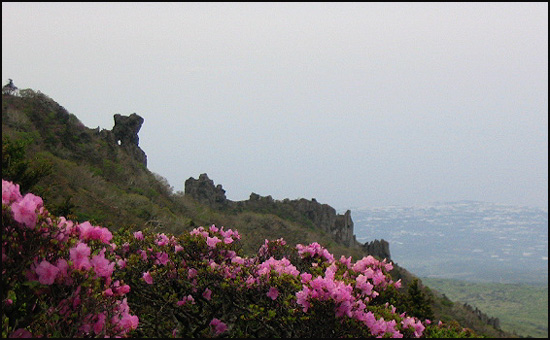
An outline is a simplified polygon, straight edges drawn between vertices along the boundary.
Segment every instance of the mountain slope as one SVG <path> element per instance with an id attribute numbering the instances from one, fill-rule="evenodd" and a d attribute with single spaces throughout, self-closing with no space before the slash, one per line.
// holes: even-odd
<path id="1" fill-rule="evenodd" d="M 250 253 L 256 252 L 266 239 L 284 238 L 288 244 L 320 242 L 337 256 L 344 255 L 358 259 L 365 255 L 365 248 L 358 244 L 343 244 L 330 229 L 325 230 L 314 224 L 318 217 L 299 214 L 284 203 L 270 202 L 266 205 L 238 204 L 223 208 L 201 203 L 192 197 L 181 192 L 174 194 L 164 178 L 149 171 L 146 166 L 146 159 L 139 148 L 137 136 L 138 126 L 128 120 L 126 128 L 109 130 L 88 129 L 75 116 L 44 94 L 27 89 L 21 90 L 19 96 L 2 94 L 2 107 L 3 165 L 6 145 L 25 141 L 26 162 L 30 164 L 47 164 L 52 170 L 27 189 L 43 197 L 45 205 L 54 213 L 69 215 L 81 222 L 88 220 L 114 230 L 130 225 L 137 229 L 150 228 L 158 231 L 176 234 L 190 230 L 196 226 L 214 224 L 239 230 L 248 242 L 243 244 L 243 251 Z M 463 325 L 490 336 L 502 337 L 508 335 L 490 327 L 466 310 L 449 311 L 440 296 L 424 289 L 433 300 L 435 317 L 447 321 L 454 319 L 464 320 Z M 396 279 L 402 279 L 406 289 L 415 277 L 397 265 L 392 274 Z M 290 204 L 313 204 L 317 202 L 307 201 Z M 251 196 L 251 201 L 261 201 L 261 198 Z M 3 177 L 7 169 L 3 166 Z"/>

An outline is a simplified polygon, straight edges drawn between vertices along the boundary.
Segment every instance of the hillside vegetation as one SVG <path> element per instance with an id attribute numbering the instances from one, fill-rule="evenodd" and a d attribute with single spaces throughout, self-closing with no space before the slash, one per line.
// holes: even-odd
<path id="1" fill-rule="evenodd" d="M 243 237 L 238 246 L 243 256 L 255 256 L 266 239 L 273 240 L 283 238 L 289 247 L 317 242 L 325 247 L 338 259 L 341 255 L 350 256 L 356 261 L 367 255 L 362 247 L 342 245 L 330 234 L 318 228 L 307 219 L 259 209 L 217 209 L 199 202 L 180 191 L 175 193 L 162 176 L 150 172 L 142 162 L 137 161 L 128 148 L 114 140 L 109 131 L 87 128 L 78 119 L 49 97 L 37 91 L 28 89 L 19 91 L 19 95 L 2 94 L 2 177 L 20 184 L 22 193 L 31 192 L 43 198 L 45 207 L 54 215 L 67 217 L 78 222 L 90 221 L 94 225 L 100 225 L 114 232 L 146 230 L 150 232 L 184 235 L 200 226 L 224 226 L 238 231 Z M 470 328 L 479 334 L 491 337 L 505 337 L 511 335 L 489 325 L 470 310 L 459 306 L 435 291 L 423 286 L 421 281 L 399 266 L 394 266 L 390 273 L 395 281 L 400 279 L 403 285 L 401 298 L 392 300 L 394 305 L 422 319 L 442 320 L 447 323 L 458 322 L 457 326 Z"/>
<path id="2" fill-rule="evenodd" d="M 446 279 L 422 278 L 423 282 L 443 293 L 449 298 L 458 303 L 464 303 L 499 318 L 502 329 L 523 336 L 548 338 L 548 286 L 541 286 L 517 284 L 479 283 Z"/>

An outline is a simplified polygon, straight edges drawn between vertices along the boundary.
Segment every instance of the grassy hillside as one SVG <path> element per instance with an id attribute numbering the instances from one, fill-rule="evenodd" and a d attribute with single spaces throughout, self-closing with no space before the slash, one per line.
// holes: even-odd
<path id="1" fill-rule="evenodd" d="M 28 182 L 20 187 L 23 192 L 31 191 L 43 197 L 45 205 L 51 212 L 81 222 L 88 221 L 115 230 L 129 226 L 137 231 L 145 228 L 177 235 L 199 226 L 208 226 L 213 224 L 238 230 L 243 236 L 242 250 L 247 254 L 255 254 L 266 238 L 272 240 L 284 238 L 289 245 L 319 242 L 336 256 L 352 256 L 355 261 L 366 255 L 361 247 L 347 247 L 338 243 L 328 234 L 308 223 L 300 223 L 299 219 L 288 219 L 268 211 L 228 211 L 216 210 L 199 203 L 181 192 L 174 192 L 162 176 L 152 173 L 117 144 L 102 137 L 101 131 L 85 127 L 78 119 L 49 97 L 41 93 L 28 89 L 20 91 L 20 96 L 2 95 L 2 121 L 3 155 L 2 178 L 19 182 L 22 177 Z M 469 311 L 443 298 L 435 292 L 421 286 L 426 298 L 433 304 L 434 317 L 447 322 L 455 319 L 463 326 L 490 337 L 503 337 L 508 335 L 488 326 L 478 319 Z M 396 279 L 402 279 L 406 290 L 415 277 L 397 265 L 392 274 Z"/>
<path id="2" fill-rule="evenodd" d="M 548 337 L 548 286 L 537 286 L 516 284 L 476 283 L 457 280 L 428 278 L 423 278 L 422 281 L 427 285 L 443 293 L 452 300 L 462 303 L 466 303 L 500 319 L 501 328 L 509 332 L 514 332 L 520 336 Z"/>

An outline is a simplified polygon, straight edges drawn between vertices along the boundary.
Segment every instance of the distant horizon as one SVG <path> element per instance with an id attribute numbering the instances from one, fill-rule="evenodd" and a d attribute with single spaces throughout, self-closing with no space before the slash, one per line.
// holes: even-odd
<path id="1" fill-rule="evenodd" d="M 441 205 L 446 205 L 464 203 L 475 203 L 486 204 L 505 207 L 527 208 L 530 209 L 538 209 L 548 213 L 548 206 L 543 206 L 523 205 L 503 203 L 497 202 L 484 201 L 474 200 L 462 199 L 460 200 L 448 200 L 427 202 L 422 204 L 412 205 L 396 205 L 374 206 L 370 206 L 354 207 L 355 209 L 372 208 L 396 207 L 401 208 L 414 207 L 416 208 L 426 206 Z"/>

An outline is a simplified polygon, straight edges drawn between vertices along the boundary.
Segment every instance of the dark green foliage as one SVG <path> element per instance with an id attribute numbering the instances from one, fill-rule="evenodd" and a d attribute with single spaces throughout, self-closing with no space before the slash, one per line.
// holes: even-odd
<path id="1" fill-rule="evenodd" d="M 433 298 L 429 293 L 422 290 L 418 279 L 414 279 L 408 288 L 407 293 L 406 301 L 407 305 L 407 311 L 412 315 L 417 317 L 423 320 L 426 319 L 433 319 L 434 315 L 431 306 L 433 302 Z"/>
<path id="2" fill-rule="evenodd" d="M 20 183 L 20 189 L 22 193 L 26 193 L 44 177 L 48 175 L 52 172 L 52 165 L 50 162 L 38 159 L 32 161 L 26 160 L 26 147 L 33 141 L 29 140 L 13 140 L 8 137 L 2 137 L 2 178 L 16 183 Z"/>

